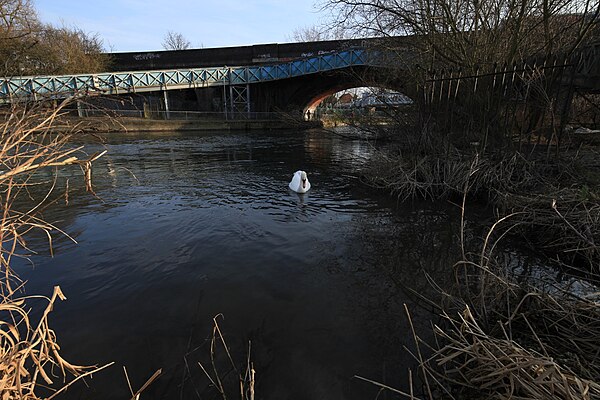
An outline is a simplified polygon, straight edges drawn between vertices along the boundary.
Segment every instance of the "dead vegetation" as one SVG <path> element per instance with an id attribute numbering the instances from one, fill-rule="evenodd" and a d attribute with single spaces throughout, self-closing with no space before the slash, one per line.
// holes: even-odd
<path id="1" fill-rule="evenodd" d="M 241 400 L 254 400 L 255 396 L 255 376 L 256 372 L 250 358 L 251 350 L 251 343 L 248 344 L 248 352 L 246 362 L 243 370 L 239 369 L 234 361 L 228 346 L 218 323 L 218 318 L 223 316 L 219 314 L 213 318 L 213 325 L 212 336 L 210 342 L 210 371 L 202 362 L 198 362 L 198 364 L 213 387 L 217 389 L 221 397 L 225 400 L 228 398 L 227 387 L 223 380 L 233 371 L 232 380 L 238 379 L 239 394 L 237 394 Z M 225 373 L 221 372 L 217 365 L 216 354 L 219 345 L 222 346 L 222 350 L 227 357 L 227 361 L 224 368 L 228 369 Z M 237 385 L 230 385 L 231 388 Z"/>
<path id="2" fill-rule="evenodd" d="M 415 349 L 409 350 L 419 362 L 419 386 L 407 394 L 385 386 L 407 398 L 498 399 L 600 399 L 600 299 L 596 285 L 600 282 L 600 201 L 597 148 L 588 146 L 562 152 L 561 157 L 548 157 L 548 151 L 480 153 L 464 147 L 457 148 L 442 140 L 437 148 L 425 131 L 412 146 L 399 145 L 395 151 L 380 153 L 363 176 L 370 185 L 390 190 L 403 200 L 413 198 L 446 199 L 459 202 L 462 194 L 463 214 L 466 201 L 481 200 L 493 206 L 500 218 L 492 227 L 478 250 L 465 239 L 464 230 L 459 233 L 463 251 L 462 259 L 454 265 L 455 282 L 449 287 L 441 287 L 431 281 L 442 300 L 423 299 L 437 308 L 441 320 L 431 326 L 436 340 L 424 342 L 413 328 Z M 521 268 L 516 269 L 502 254 L 501 240 L 509 235 L 544 257 L 541 268 L 554 277 L 546 280 Z M 556 274 L 565 277 L 561 283 Z M 410 375 L 411 385 L 416 380 Z"/>
<path id="3" fill-rule="evenodd" d="M 514 274 L 493 254 L 496 243 L 487 246 L 487 239 L 481 253 L 468 255 L 455 265 L 456 285 L 453 291 L 441 291 L 445 299 L 441 309 L 443 323 L 433 327 L 437 343 L 428 346 L 416 338 L 417 347 L 425 345 L 432 354 L 428 359 L 420 358 L 422 372 L 429 377 L 426 381 L 449 394 L 478 398 L 515 399 L 591 399 L 600 397 L 598 358 L 600 354 L 600 300 L 594 289 L 584 294 L 556 282 L 546 286 L 535 280 L 524 280 Z"/>
<path id="4" fill-rule="evenodd" d="M 191 350 L 184 355 L 184 376 L 181 386 L 183 394 L 183 387 L 187 384 L 191 384 L 198 399 L 208 398 L 212 399 L 219 398 L 224 400 L 231 398 L 246 400 L 255 400 L 256 372 L 251 358 L 252 342 L 248 342 L 247 352 L 242 362 L 236 362 L 240 358 L 231 349 L 219 324 L 219 320 L 225 319 L 221 313 L 213 317 L 213 324 L 210 336 L 199 346 Z M 203 374 L 198 374 L 199 370 Z"/>
<path id="5" fill-rule="evenodd" d="M 81 168 L 87 190 L 92 193 L 91 164 L 103 154 L 86 155 L 81 147 L 73 147 L 69 142 L 71 135 L 77 131 L 76 126 L 68 133 L 54 134 L 51 128 L 61 117 L 68 100 L 56 108 L 42 104 L 22 106 L 17 104 L 2 114 L 0 122 L 0 200 L 1 206 L 0 235 L 0 396 L 4 399 L 26 399 L 53 398 L 63 392 L 73 383 L 108 366 L 99 368 L 78 366 L 70 363 L 61 357 L 57 338 L 49 321 L 49 315 L 58 300 L 66 300 L 59 286 L 55 287 L 51 297 L 23 295 L 25 283 L 20 280 L 13 268 L 13 262 L 18 258 L 26 257 L 33 252 L 27 245 L 27 236 L 35 231 L 44 233 L 48 239 L 48 246 L 52 248 L 52 238 L 57 232 L 67 235 L 40 217 L 40 211 L 57 195 L 56 174 L 58 168 L 77 165 Z M 29 190 L 34 185 L 42 185 L 47 188 L 45 198 L 33 198 Z M 58 196 L 68 196 L 68 188 L 62 192 Z"/>
<path id="6" fill-rule="evenodd" d="M 409 375 L 411 392 L 407 393 L 369 381 L 410 399 L 560 399 L 579 400 L 600 398 L 600 297 L 594 285 L 573 285 L 575 278 L 560 282 L 553 279 L 543 280 L 525 270 L 512 268 L 501 255 L 498 242 L 511 230 L 517 228 L 515 221 L 521 214 L 513 214 L 498 221 L 488 233 L 479 252 L 465 252 L 462 259 L 454 265 L 454 285 L 443 288 L 432 282 L 439 294 L 440 301 L 435 303 L 441 319 L 431 325 L 435 340 L 423 341 L 413 326 L 409 309 L 405 307 L 414 340 L 414 348 L 408 350 L 419 363 L 418 380 Z M 424 299 L 430 304 L 434 304 L 431 299 Z"/>
<path id="7" fill-rule="evenodd" d="M 593 149 L 570 153 L 559 159 L 547 159 L 543 154 L 538 157 L 516 152 L 505 155 L 488 155 L 484 157 L 454 148 L 443 154 L 431 151 L 413 153 L 409 150 L 379 153 L 364 173 L 364 180 L 370 185 L 390 191 L 403 200 L 411 198 L 443 199 L 456 198 L 466 192 L 470 199 L 482 199 L 497 209 L 500 216 L 516 212 L 514 233 L 520 233 L 530 247 L 550 255 L 556 263 L 586 272 L 600 273 L 600 191 L 600 178 L 589 171 L 596 171 L 598 167 L 597 154 Z"/>

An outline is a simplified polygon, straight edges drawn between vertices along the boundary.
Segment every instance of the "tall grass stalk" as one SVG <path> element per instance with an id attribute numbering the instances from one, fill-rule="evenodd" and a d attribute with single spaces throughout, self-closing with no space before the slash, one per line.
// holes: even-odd
<path id="1" fill-rule="evenodd" d="M 218 321 L 219 317 L 223 318 L 223 314 L 219 314 L 213 318 L 213 327 L 210 342 L 210 363 L 197 362 L 200 368 L 210 383 L 210 385 L 216 389 L 223 400 L 230 398 L 239 398 L 242 400 L 255 400 L 255 391 L 256 373 L 253 362 L 251 360 L 251 342 L 248 343 L 248 348 L 247 357 L 243 366 L 240 369 L 233 358 Z M 219 346 L 226 356 L 218 357 L 218 352 Z M 219 362 L 216 358 L 220 358 L 223 362 Z M 237 385 L 234 383 L 237 379 Z M 229 375 L 233 372 L 233 376 Z"/>
<path id="2" fill-rule="evenodd" d="M 72 146 L 69 141 L 78 130 L 76 125 L 67 132 L 54 133 L 52 129 L 64 115 L 69 99 L 57 106 L 39 103 L 13 106 L 0 111 L 0 354 L 0 393 L 2 398 L 35 400 L 47 396 L 48 400 L 64 392 L 72 383 L 104 368 L 89 367 L 72 364 L 61 356 L 57 336 L 51 326 L 49 316 L 57 301 L 67 299 L 57 285 L 50 297 L 24 295 L 24 283 L 15 272 L 13 266 L 16 258 L 25 257 L 32 251 L 28 248 L 27 236 L 36 231 L 42 232 L 48 239 L 48 246 L 52 249 L 52 238 L 56 234 L 68 235 L 52 224 L 43 220 L 40 213 L 58 189 L 56 177 L 59 168 L 77 166 L 81 168 L 87 190 L 92 192 L 91 163 L 103 154 L 86 155 L 81 147 Z M 33 185 L 43 185 L 46 189 L 43 198 L 35 200 L 29 190 Z M 52 179 L 40 183 L 39 172 L 51 170 Z M 43 300 L 45 305 L 38 309 L 39 302 L 39 298 Z"/>
<path id="3" fill-rule="evenodd" d="M 597 290 L 575 291 L 569 286 L 556 281 L 542 282 L 537 277 L 528 277 L 525 270 L 517 273 L 505 262 L 498 250 L 500 241 L 509 230 L 519 229 L 521 214 L 513 214 L 503 218 L 492 226 L 478 251 L 463 250 L 463 258 L 454 264 L 455 284 L 443 288 L 433 283 L 441 300 L 436 304 L 441 321 L 432 325 L 434 340 L 424 341 L 415 330 L 408 307 L 404 308 L 413 336 L 415 350 L 408 350 L 418 362 L 422 388 L 414 390 L 411 383 L 410 393 L 392 390 L 405 398 L 434 400 L 439 398 L 462 399 L 544 399 L 587 400 L 600 398 L 600 297 Z M 368 380 L 384 389 L 391 390 L 378 382 Z"/>

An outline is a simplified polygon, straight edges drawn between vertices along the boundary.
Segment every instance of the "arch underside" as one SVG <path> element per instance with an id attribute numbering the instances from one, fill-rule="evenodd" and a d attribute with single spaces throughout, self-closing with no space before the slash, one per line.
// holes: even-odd
<path id="1" fill-rule="evenodd" d="M 312 110 L 326 97 L 343 90 L 360 87 L 379 87 L 400 92 L 410 97 L 414 96 L 416 89 L 411 86 L 409 80 L 401 76 L 405 75 L 397 72 L 390 79 L 390 70 L 371 67 L 355 67 L 347 69 L 333 71 L 326 73 L 307 75 L 287 80 L 262 84 L 256 87 L 252 96 L 255 109 L 261 109 L 267 111 L 285 110 L 290 111 L 296 110 L 301 111 Z"/>
<path id="2" fill-rule="evenodd" d="M 415 92 L 414 79 L 400 71 L 389 68 L 380 68 L 361 66 L 299 76 L 291 78 L 240 86 L 231 90 L 245 90 L 245 96 L 242 100 L 249 102 L 249 109 L 254 112 L 276 112 L 280 111 L 305 113 L 309 108 L 312 112 L 316 106 L 328 96 L 343 90 L 360 87 L 379 87 L 400 92 L 414 99 Z M 229 104 L 231 98 L 230 89 L 224 86 L 208 87 L 169 91 L 168 96 L 159 91 L 140 95 L 127 94 L 132 98 L 130 102 L 132 107 L 138 110 L 142 110 L 145 104 L 161 104 L 167 96 L 170 111 L 195 109 L 202 112 L 222 112 Z M 246 110 L 247 105 L 243 105 L 242 109 Z"/>

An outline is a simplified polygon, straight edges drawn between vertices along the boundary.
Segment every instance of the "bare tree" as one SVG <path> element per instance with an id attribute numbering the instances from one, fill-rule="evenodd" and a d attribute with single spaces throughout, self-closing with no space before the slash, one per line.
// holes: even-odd
<path id="1" fill-rule="evenodd" d="M 39 29 L 40 24 L 33 6 L 29 0 L 0 0 L 0 60 L 2 72 L 6 75 L 18 74 L 22 72 L 19 65 L 26 57 L 28 50 L 34 46 L 36 42 L 35 34 Z"/>
<path id="2" fill-rule="evenodd" d="M 512 63 L 521 58 L 537 54 L 547 54 L 559 51 L 571 51 L 580 45 L 598 23 L 600 3 L 596 0 L 388 0 L 323 0 L 323 7 L 331 12 L 335 23 L 362 36 L 382 36 L 417 35 L 424 54 L 437 61 L 460 66 L 470 66 L 489 63 Z"/>
<path id="3" fill-rule="evenodd" d="M 314 26 L 305 26 L 294 29 L 290 35 L 286 37 L 289 41 L 300 42 L 309 42 L 331 40 L 337 40 L 346 39 L 352 37 L 352 32 L 345 30 L 343 26 L 338 24 L 338 25 L 324 27 Z"/>
<path id="4" fill-rule="evenodd" d="M 185 50 L 191 47 L 191 42 L 184 37 L 181 33 L 174 32 L 172 31 L 168 31 L 163 40 L 162 45 L 165 50 Z"/>
<path id="5" fill-rule="evenodd" d="M 109 59 L 104 53 L 102 40 L 96 35 L 87 33 L 76 27 L 55 27 L 40 22 L 36 12 L 30 0 L 0 0 L 0 53 L 1 73 L 8 76 L 13 75 L 28 75 L 74 73 L 99 72 L 108 68 Z"/>
<path id="6" fill-rule="evenodd" d="M 30 33 L 33 32 L 39 23 L 37 14 L 30 0 L 0 0 L 0 34 L 1 40 L 21 38 Z"/>
<path id="7" fill-rule="evenodd" d="M 91 34 L 75 27 L 54 27 L 50 25 L 44 25 L 36 34 L 37 43 L 28 51 L 26 60 L 21 63 L 21 67 L 30 73 L 37 74 L 71 74 L 100 72 L 108 68 L 109 58 L 104 52 L 103 43 L 97 34 Z"/>

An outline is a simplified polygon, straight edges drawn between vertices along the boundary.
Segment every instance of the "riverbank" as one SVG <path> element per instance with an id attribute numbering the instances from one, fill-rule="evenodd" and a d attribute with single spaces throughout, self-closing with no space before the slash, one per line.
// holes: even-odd
<path id="1" fill-rule="evenodd" d="M 301 121 L 281 119 L 263 120 L 230 120 L 230 121 L 214 119 L 198 120 L 159 120 L 129 117 L 92 117 L 82 118 L 69 116 L 64 117 L 53 126 L 53 131 L 68 132 L 75 130 L 91 133 L 130 132 L 153 132 L 176 131 L 240 131 L 261 130 L 304 129 L 319 128 L 323 126 L 319 121 Z"/>
<path id="2" fill-rule="evenodd" d="M 414 152 L 414 148 L 406 149 L 398 148 L 392 153 L 379 155 L 371 164 L 364 177 L 368 184 L 387 190 L 402 199 L 421 197 L 432 199 L 453 199 L 458 202 L 463 195 L 471 201 L 482 202 L 498 210 L 499 217 L 512 214 L 511 223 L 517 225 L 510 230 L 522 236 L 533 250 L 546 254 L 558 265 L 577 266 L 579 270 L 600 274 L 600 224 L 597 223 L 600 217 L 600 150 L 598 146 L 579 147 L 565 152 L 559 157 L 548 157 L 546 151 L 510 152 L 481 154 L 456 148 L 441 154 L 437 152 Z"/>
<path id="3" fill-rule="evenodd" d="M 370 185 L 384 189 L 403 199 L 418 198 L 445 199 L 461 205 L 464 214 L 474 202 L 486 204 L 495 210 L 497 217 L 478 244 L 465 221 L 457 234 L 462 248 L 462 256 L 449 264 L 454 277 L 452 284 L 432 283 L 438 292 L 437 297 L 423 299 L 436 308 L 442 321 L 432 329 L 437 340 L 424 342 L 419 336 L 433 333 L 413 330 L 416 348 L 413 352 L 420 363 L 419 372 L 426 388 L 423 397 L 431 400 L 440 398 L 444 392 L 451 398 L 591 399 L 600 397 L 600 372 L 597 358 L 600 351 L 600 300 L 597 286 L 600 282 L 600 149 L 597 136 L 579 137 L 560 151 L 552 147 L 523 146 L 522 150 L 509 150 L 481 153 L 476 150 L 435 141 L 399 145 L 393 151 L 379 154 L 362 176 Z M 507 236 L 540 256 L 536 264 L 519 265 L 511 254 L 502 249 Z"/>

